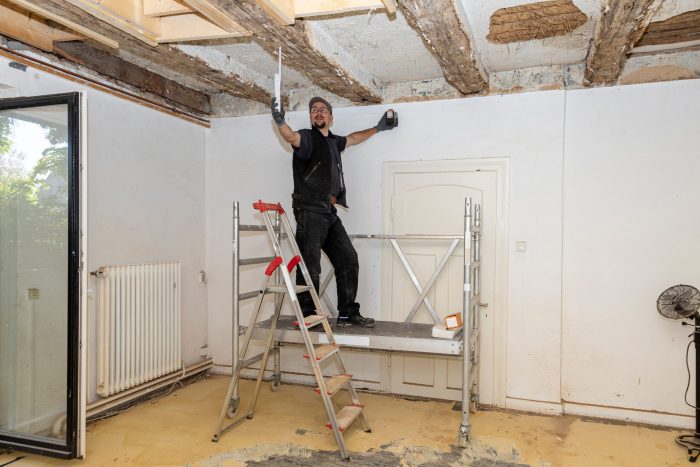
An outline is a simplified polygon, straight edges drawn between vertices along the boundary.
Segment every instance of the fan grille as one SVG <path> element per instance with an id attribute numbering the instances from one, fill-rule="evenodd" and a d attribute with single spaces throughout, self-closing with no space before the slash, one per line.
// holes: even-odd
<path id="1" fill-rule="evenodd" d="M 680 319 L 689 317 L 696 313 L 700 307 L 700 292 L 697 288 L 690 286 L 681 284 L 668 288 L 661 294 L 657 300 L 657 308 L 660 314 L 667 318 L 676 319 Z"/>

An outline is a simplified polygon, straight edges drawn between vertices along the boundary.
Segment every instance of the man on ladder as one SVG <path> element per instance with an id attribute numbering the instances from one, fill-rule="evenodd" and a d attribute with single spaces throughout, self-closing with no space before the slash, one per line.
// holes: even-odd
<path id="1" fill-rule="evenodd" d="M 389 130 L 399 125 L 393 111 L 386 111 L 375 127 L 351 133 L 347 137 L 335 135 L 329 130 L 333 123 L 332 106 L 322 97 L 313 97 L 309 103 L 311 129 L 294 130 L 285 123 L 285 114 L 282 105 L 273 96 L 271 109 L 273 118 L 283 139 L 293 146 L 293 175 L 294 179 L 293 210 L 297 225 L 296 240 L 311 277 L 314 287 L 318 293 L 321 268 L 321 249 L 325 252 L 335 270 L 338 301 L 338 326 L 349 326 L 374 327 L 375 320 L 361 315 L 356 300 L 359 266 L 357 254 L 337 214 L 336 203 L 347 208 L 346 189 L 343 177 L 341 154 L 346 148 L 363 142 L 380 131 Z M 299 294 L 299 301 L 304 317 L 317 314 L 309 292 Z M 297 284 L 304 284 L 303 277 L 297 270 Z"/>

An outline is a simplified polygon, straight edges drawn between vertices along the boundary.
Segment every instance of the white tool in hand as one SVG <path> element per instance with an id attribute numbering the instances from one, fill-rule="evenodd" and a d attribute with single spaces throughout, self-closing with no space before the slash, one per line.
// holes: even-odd
<path id="1" fill-rule="evenodd" d="M 279 47 L 278 52 L 278 72 L 274 76 L 274 94 L 276 98 L 276 102 L 281 106 L 281 86 L 282 60 L 282 56 L 281 47 Z"/>

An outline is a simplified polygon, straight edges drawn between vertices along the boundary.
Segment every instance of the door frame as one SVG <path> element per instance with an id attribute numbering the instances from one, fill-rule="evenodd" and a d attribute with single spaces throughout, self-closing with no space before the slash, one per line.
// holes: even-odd
<path id="1" fill-rule="evenodd" d="M 84 309 L 82 303 L 81 285 L 84 281 L 84 274 L 81 267 L 81 255 L 83 251 L 81 247 L 81 160 L 83 141 L 82 123 L 83 119 L 81 92 L 69 93 L 0 99 L 0 110 L 36 107 L 63 104 L 67 104 L 68 142 L 68 178 L 69 182 L 68 197 L 68 231 L 67 254 L 68 270 L 66 314 L 67 322 L 67 371 L 66 424 L 66 436 L 65 443 L 52 442 L 42 438 L 26 435 L 13 435 L 0 433 L 0 447 L 6 447 L 58 458 L 74 458 L 84 453 L 84 430 L 85 426 L 84 411 L 79 408 L 84 405 L 84 379 L 80 376 L 83 368 L 81 364 L 85 357 L 85 348 L 81 348 L 82 316 Z"/>
<path id="2" fill-rule="evenodd" d="M 459 159 L 425 160 L 389 162 L 383 163 L 382 204 L 382 233 L 390 234 L 393 223 L 392 200 L 394 189 L 394 175 L 404 173 L 459 172 L 471 172 L 492 171 L 497 174 L 497 197 L 495 258 L 494 296 L 501 312 L 495 314 L 495 323 L 496 334 L 492 349 L 494 360 L 494 375 L 492 399 L 495 406 L 505 407 L 507 386 L 507 346 L 508 324 L 508 230 L 509 208 L 509 180 L 510 158 L 468 158 Z M 381 297 L 382 309 L 387 309 L 391 299 L 389 290 L 391 286 L 389 274 L 382 274 L 382 290 Z M 385 265 L 391 254 L 390 248 L 385 245 L 382 258 Z"/>

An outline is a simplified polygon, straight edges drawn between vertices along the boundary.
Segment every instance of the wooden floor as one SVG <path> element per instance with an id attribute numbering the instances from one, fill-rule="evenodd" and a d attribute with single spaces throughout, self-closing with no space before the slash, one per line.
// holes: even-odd
<path id="1" fill-rule="evenodd" d="M 352 457 L 350 463 L 340 461 L 333 436 L 325 427 L 326 419 L 322 403 L 310 387 L 283 385 L 274 393 L 266 383 L 263 387 L 254 417 L 223 436 L 219 443 L 210 442 L 228 380 L 225 376 L 209 376 L 157 400 L 131 409 L 114 417 L 88 424 L 87 455 L 84 460 L 62 461 L 15 452 L 0 455 L 0 467 L 24 455 L 10 467 L 54 465 L 119 466 L 207 466 L 281 465 L 290 466 L 314 465 L 333 466 L 509 466 L 513 465 L 602 467 L 607 466 L 653 467 L 689 465 L 684 450 L 674 443 L 678 431 L 586 420 L 572 416 L 554 417 L 495 411 L 482 411 L 472 416 L 472 445 L 466 449 L 455 447 L 460 415 L 449 402 L 407 400 L 396 397 L 364 393 L 360 395 L 373 431 L 367 434 L 354 424 L 344 436 Z M 247 408 L 245 397 L 252 391 L 253 382 L 242 381 L 242 408 Z"/>

